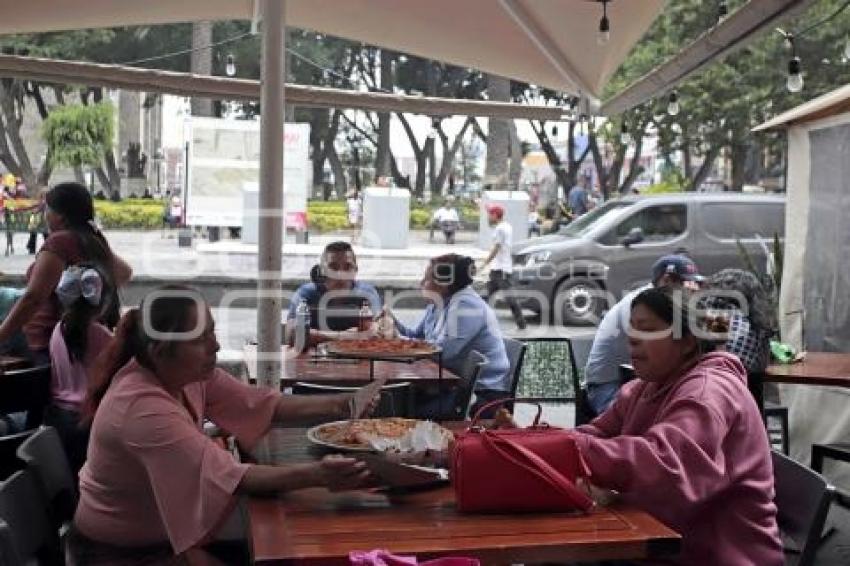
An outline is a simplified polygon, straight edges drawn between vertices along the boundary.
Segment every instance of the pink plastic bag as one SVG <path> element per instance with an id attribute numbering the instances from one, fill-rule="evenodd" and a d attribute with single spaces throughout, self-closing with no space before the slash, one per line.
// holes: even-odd
<path id="1" fill-rule="evenodd" d="M 351 566 L 480 566 L 480 561 L 476 559 L 472 558 L 449 557 L 436 559 L 423 562 L 418 562 L 415 556 L 402 556 L 394 555 L 385 550 L 373 550 L 368 552 L 360 551 L 354 551 L 348 554 Z"/>

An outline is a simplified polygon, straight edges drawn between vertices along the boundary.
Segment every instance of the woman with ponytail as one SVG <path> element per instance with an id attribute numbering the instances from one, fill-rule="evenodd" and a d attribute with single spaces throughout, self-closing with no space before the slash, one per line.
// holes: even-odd
<path id="1" fill-rule="evenodd" d="M 275 493 L 306 487 L 321 486 L 339 490 L 361 487 L 370 479 L 362 461 L 330 455 L 318 463 L 268 466 L 239 463 L 202 431 L 205 418 L 236 437 L 242 447 L 249 449 L 265 434 L 274 421 L 310 421 L 360 417 L 371 412 L 379 399 L 382 381 L 376 381 L 353 394 L 318 396 L 294 396 L 267 389 L 248 386 L 216 366 L 217 343 L 212 315 L 200 294 L 188 288 L 172 286 L 156 290 L 122 317 L 109 348 L 102 355 L 90 382 L 85 415 L 93 419 L 87 460 L 80 473 L 80 500 L 69 545 L 79 564 L 114 563 L 135 564 L 154 559 L 165 560 L 210 542 L 235 505 L 239 494 Z"/>
<path id="2" fill-rule="evenodd" d="M 89 377 L 93 369 L 94 361 L 110 341 L 112 334 L 106 327 L 97 322 L 109 300 L 112 288 L 105 275 L 93 266 L 82 265 L 70 267 L 63 272 L 55 293 L 65 310 L 61 320 L 52 333 L 49 347 L 52 377 L 51 390 L 51 402 L 45 414 L 45 424 L 56 428 L 62 441 L 72 470 L 77 473 L 85 460 L 88 441 L 88 426 L 81 426 L 80 417 L 82 405 L 87 393 Z"/>
<path id="3" fill-rule="evenodd" d="M 49 236 L 26 273 L 27 284 L 25 292 L 0 326 L 0 344 L 14 335 L 17 330 L 24 330 L 33 363 L 44 364 L 49 360 L 48 348 L 52 332 L 60 318 L 61 306 L 54 292 L 66 267 L 86 262 L 96 266 L 119 287 L 128 281 L 132 272 L 127 263 L 113 253 L 103 235 L 95 225 L 93 201 L 86 188 L 78 183 L 60 183 L 47 192 L 45 215 Z M 113 324 L 117 320 L 118 304 L 116 292 L 113 288 L 104 312 L 111 313 L 112 320 L 106 321 Z"/>

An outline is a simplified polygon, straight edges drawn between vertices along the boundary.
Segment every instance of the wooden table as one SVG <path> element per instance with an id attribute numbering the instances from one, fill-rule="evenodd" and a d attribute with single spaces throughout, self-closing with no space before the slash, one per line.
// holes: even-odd
<path id="1" fill-rule="evenodd" d="M 327 358 L 316 362 L 309 353 L 297 355 L 291 347 L 283 347 L 283 375 L 281 379 L 281 386 L 288 387 L 299 381 L 340 385 L 356 385 L 370 382 L 370 371 L 369 362 L 365 360 L 356 360 Z M 414 385 L 432 385 L 438 383 L 440 370 L 437 363 L 431 360 L 421 360 L 411 363 L 379 361 L 374 362 L 374 378 L 386 378 L 389 383 L 410 382 Z M 244 350 L 244 358 L 249 380 L 256 381 L 257 345 L 245 345 Z M 442 373 L 442 384 L 447 385 L 453 384 L 460 378 L 444 367 Z"/>
<path id="2" fill-rule="evenodd" d="M 475 556 L 487 565 L 552 561 L 563 562 L 593 560 L 654 558 L 676 556 L 680 545 L 680 537 L 648 514 L 625 506 L 597 509 L 588 515 L 558 514 L 527 514 L 481 515 L 461 514 L 455 511 L 452 489 L 445 487 L 432 490 L 393 496 L 366 491 L 332 494 L 323 489 L 308 489 L 275 498 L 250 498 L 247 503 L 254 560 L 256 564 L 339 565 L 348 564 L 347 554 L 354 550 L 386 549 L 396 554 L 413 554 L 421 559 L 445 556 Z M 263 439 L 252 454 L 259 463 L 289 463 L 316 459 L 324 453 L 309 445 L 305 437 L 306 428 L 275 428 Z"/>
<path id="3" fill-rule="evenodd" d="M 807 352 L 803 361 L 790 364 L 775 364 L 768 366 L 765 372 L 764 381 L 802 385 L 823 385 L 850 388 L 850 353 Z"/>

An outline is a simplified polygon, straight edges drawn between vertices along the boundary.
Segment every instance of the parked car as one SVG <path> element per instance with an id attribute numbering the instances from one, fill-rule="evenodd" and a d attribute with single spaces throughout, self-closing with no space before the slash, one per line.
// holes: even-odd
<path id="1" fill-rule="evenodd" d="M 784 237 L 785 201 L 784 196 L 748 195 L 736 193 L 680 193 L 641 197 L 637 196 L 609 201 L 566 226 L 558 234 L 529 239 L 515 245 L 512 251 L 513 255 L 516 292 L 522 294 L 524 306 L 538 312 L 546 312 L 557 322 L 569 325 L 590 325 L 612 304 L 627 292 L 649 282 L 651 264 L 661 255 L 683 251 L 693 258 L 703 275 L 709 275 L 724 268 L 746 266 L 738 246 L 739 241 L 760 266 L 766 266 L 765 243 L 769 250 L 775 234 Z"/>

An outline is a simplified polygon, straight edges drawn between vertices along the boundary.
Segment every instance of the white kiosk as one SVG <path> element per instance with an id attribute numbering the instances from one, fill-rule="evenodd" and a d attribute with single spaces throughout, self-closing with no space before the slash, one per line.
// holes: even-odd
<path id="1" fill-rule="evenodd" d="M 512 228 L 513 236 L 513 244 L 528 239 L 529 229 L 528 225 L 529 209 L 529 195 L 523 191 L 483 191 L 480 206 L 479 237 L 479 248 L 488 249 L 492 246 L 491 234 L 492 230 L 488 221 L 487 206 L 497 203 L 505 208 L 505 219 Z"/>
<path id="2" fill-rule="evenodd" d="M 386 249 L 405 249 L 408 245 L 410 214 L 410 193 L 408 189 L 389 187 L 369 187 L 364 190 L 361 242 L 364 247 Z"/>

